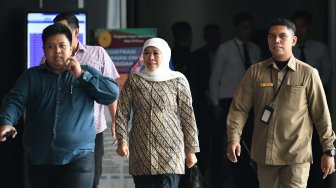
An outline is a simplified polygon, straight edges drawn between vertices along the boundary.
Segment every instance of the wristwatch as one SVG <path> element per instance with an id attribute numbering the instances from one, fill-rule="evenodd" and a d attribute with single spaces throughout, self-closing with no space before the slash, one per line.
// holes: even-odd
<path id="1" fill-rule="evenodd" d="M 327 150 L 323 152 L 325 154 L 331 157 L 334 157 L 336 154 L 336 150 L 334 149 L 330 149 L 332 150 Z"/>

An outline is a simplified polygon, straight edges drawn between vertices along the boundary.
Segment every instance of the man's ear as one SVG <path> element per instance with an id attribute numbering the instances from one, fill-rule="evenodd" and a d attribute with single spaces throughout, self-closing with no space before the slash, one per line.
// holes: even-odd
<path id="1" fill-rule="evenodd" d="M 76 37 L 78 37 L 79 33 L 79 28 L 75 28 L 77 29 L 73 29 L 75 30 L 73 31 Z"/>
<path id="2" fill-rule="evenodd" d="M 294 35 L 293 37 L 292 46 L 295 46 L 297 42 L 297 36 Z"/>

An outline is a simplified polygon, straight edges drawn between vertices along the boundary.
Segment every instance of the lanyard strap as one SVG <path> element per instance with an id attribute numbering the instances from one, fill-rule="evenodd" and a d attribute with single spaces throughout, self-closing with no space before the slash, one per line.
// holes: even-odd
<path id="1" fill-rule="evenodd" d="M 285 80 L 289 69 L 287 68 L 285 75 L 280 84 L 280 85 L 276 91 L 275 84 L 273 82 L 272 73 L 272 72 L 271 68 L 272 70 L 271 66 L 269 70 L 270 74 L 271 81 L 273 84 L 273 88 L 274 92 L 275 93 L 271 104 L 273 103 L 278 95 L 279 92 L 284 82 L 284 80 Z"/>

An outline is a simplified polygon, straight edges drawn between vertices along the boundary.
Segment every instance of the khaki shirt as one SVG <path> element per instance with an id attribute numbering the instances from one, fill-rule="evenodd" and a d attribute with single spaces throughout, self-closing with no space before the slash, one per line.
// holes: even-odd
<path id="1" fill-rule="evenodd" d="M 270 165 L 283 165 L 307 162 L 312 162 L 312 148 L 311 144 L 313 128 L 314 124 L 319 135 L 323 150 L 334 149 L 333 143 L 335 139 L 335 135 L 332 129 L 331 119 L 323 87 L 317 71 L 309 65 L 298 60 L 293 55 L 286 66 L 283 70 L 279 70 L 272 58 L 251 66 L 247 71 L 236 92 L 231 106 L 227 121 L 228 141 L 239 141 L 249 112 L 252 107 L 254 108 L 254 129 L 252 141 L 252 158 L 257 162 Z M 264 123 L 260 120 L 265 107 L 271 104 L 275 95 L 276 91 L 280 87 L 279 91 L 272 105 L 274 110 L 269 123 Z M 282 86 L 280 86 L 283 80 Z"/>

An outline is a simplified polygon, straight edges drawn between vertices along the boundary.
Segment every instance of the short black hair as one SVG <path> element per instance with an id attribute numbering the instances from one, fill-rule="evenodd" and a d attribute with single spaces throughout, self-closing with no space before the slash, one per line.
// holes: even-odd
<path id="1" fill-rule="evenodd" d="M 216 24 L 209 24 L 205 25 L 203 29 L 203 33 L 206 34 L 211 31 L 214 30 L 220 30 L 219 26 Z"/>
<path id="2" fill-rule="evenodd" d="M 66 26 L 62 24 L 58 23 L 54 23 L 54 24 L 48 26 L 43 30 L 42 35 L 43 46 L 45 46 L 46 41 L 48 37 L 58 34 L 64 34 L 66 36 L 70 43 L 71 46 L 72 42 L 72 34 L 70 29 Z"/>
<path id="3" fill-rule="evenodd" d="M 296 19 L 302 19 L 306 20 L 309 25 L 311 25 L 312 21 L 312 18 L 311 13 L 305 10 L 296 10 L 298 11 L 294 11 L 291 17 L 291 20 L 294 21 Z"/>
<path id="4" fill-rule="evenodd" d="M 76 16 L 75 15 L 75 14 L 68 12 L 63 12 L 65 13 L 61 13 L 56 16 L 53 20 L 54 23 L 64 20 L 66 20 L 68 24 L 71 28 L 71 29 L 75 29 L 79 28 L 79 22 Z"/>
<path id="5" fill-rule="evenodd" d="M 254 21 L 253 17 L 248 13 L 246 12 L 242 12 L 240 13 L 239 13 L 235 16 L 233 21 L 234 27 L 238 27 L 241 23 L 245 21 L 254 22 Z"/>
<path id="6" fill-rule="evenodd" d="M 268 30 L 269 31 L 271 27 L 279 25 L 284 26 L 285 26 L 289 29 L 291 29 L 294 33 L 295 35 L 296 31 L 296 28 L 294 23 L 289 20 L 285 18 L 278 18 L 276 19 L 271 21 L 269 25 Z"/>
<path id="7" fill-rule="evenodd" d="M 183 40 L 189 36 L 192 32 L 191 26 L 188 22 L 184 21 L 180 21 L 175 23 L 174 23 L 171 28 L 172 30 L 173 36 L 175 40 L 179 41 Z"/>

